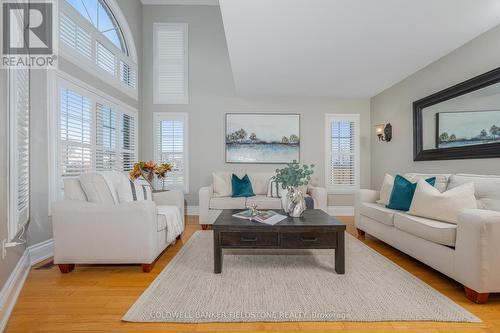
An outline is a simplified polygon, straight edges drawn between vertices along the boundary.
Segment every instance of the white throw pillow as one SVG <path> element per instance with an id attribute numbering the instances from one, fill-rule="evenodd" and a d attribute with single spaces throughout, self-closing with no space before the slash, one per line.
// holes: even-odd
<path id="1" fill-rule="evenodd" d="M 442 193 L 437 189 L 426 182 L 425 180 L 421 179 L 418 182 L 408 214 L 456 224 L 457 224 L 459 215 L 464 209 L 476 209 L 476 199 L 474 195 L 474 183 L 470 182 L 454 188 Z"/>
<path id="2" fill-rule="evenodd" d="M 224 197 L 231 196 L 232 194 L 232 185 L 231 181 L 232 173 L 228 172 L 215 172 L 217 173 L 213 173 L 213 185 L 214 197 Z"/>
<path id="3" fill-rule="evenodd" d="M 383 205 L 388 205 L 393 187 L 395 178 L 389 174 L 385 174 L 382 186 L 380 192 L 380 199 L 376 202 Z"/>

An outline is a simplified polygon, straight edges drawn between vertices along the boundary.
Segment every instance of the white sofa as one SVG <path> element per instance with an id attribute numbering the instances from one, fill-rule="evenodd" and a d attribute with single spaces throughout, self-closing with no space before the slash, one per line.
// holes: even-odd
<path id="1" fill-rule="evenodd" d="M 98 173 L 92 173 L 91 188 L 82 185 L 79 179 L 65 179 L 64 184 L 64 200 L 54 203 L 52 207 L 52 214 L 54 241 L 54 263 L 59 265 L 61 272 L 67 273 L 73 270 L 75 264 L 142 264 L 143 272 L 150 272 L 157 258 L 167 247 L 177 239 L 184 229 L 184 195 L 178 191 L 173 191 L 153 193 L 152 200 L 125 202 L 117 202 L 119 187 L 117 182 L 126 181 L 124 189 L 130 189 L 130 183 L 126 175 L 116 172 L 113 181 L 107 181 Z M 93 193 L 84 192 L 84 188 L 88 191 Z"/>
<path id="2" fill-rule="evenodd" d="M 470 182 L 474 183 L 478 209 L 465 210 L 460 214 L 458 225 L 438 221 L 410 215 L 403 212 L 389 209 L 375 202 L 379 199 L 379 191 L 371 190 L 360 190 L 356 196 L 355 205 L 355 223 L 359 237 L 364 237 L 365 232 L 379 239 L 413 257 L 459 282 L 464 286 L 467 298 L 477 303 L 485 303 L 490 293 L 500 292 L 500 177 L 462 174 L 451 175 L 408 174 L 404 177 L 414 181 L 424 177 L 437 176 L 435 187 L 442 191 Z"/>
<path id="3" fill-rule="evenodd" d="M 275 198 L 267 196 L 269 182 L 275 174 L 274 172 L 256 172 L 234 171 L 240 178 L 247 173 L 251 181 L 253 190 L 256 196 L 245 198 L 234 198 L 230 196 L 231 190 L 231 177 L 233 172 L 225 171 L 215 172 L 213 176 L 225 181 L 224 196 L 214 192 L 214 184 L 199 189 L 199 222 L 204 229 L 213 224 L 223 209 L 244 209 L 250 205 L 257 204 L 258 209 L 282 209 L 281 198 Z M 314 209 L 321 209 L 327 212 L 327 193 L 326 189 L 319 187 L 307 186 L 307 194 L 314 198 Z"/>

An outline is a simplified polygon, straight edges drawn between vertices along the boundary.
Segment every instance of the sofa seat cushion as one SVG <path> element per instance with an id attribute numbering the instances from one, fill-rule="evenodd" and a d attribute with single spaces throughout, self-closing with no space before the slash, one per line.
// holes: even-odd
<path id="1" fill-rule="evenodd" d="M 410 215 L 402 213 L 399 213 L 394 215 L 394 226 L 401 230 L 434 243 L 450 246 L 455 246 L 457 225 L 450 223 L 442 222 L 435 220 Z"/>
<path id="2" fill-rule="evenodd" d="M 254 204 L 257 205 L 257 209 L 281 209 L 282 205 L 281 204 L 281 199 L 279 198 L 268 197 L 265 195 L 258 195 L 256 196 L 247 198 L 246 205 L 249 206 Z"/>
<path id="3" fill-rule="evenodd" d="M 394 215 L 398 211 L 391 209 L 385 207 L 385 206 L 375 203 L 363 203 L 360 208 L 360 214 L 375 220 L 379 222 L 391 226 L 395 225 L 393 224 Z"/>
<path id="4" fill-rule="evenodd" d="M 209 207 L 212 209 L 245 209 L 246 207 L 246 198 L 244 197 L 235 197 L 237 198 L 229 197 L 213 197 L 210 201 Z"/>

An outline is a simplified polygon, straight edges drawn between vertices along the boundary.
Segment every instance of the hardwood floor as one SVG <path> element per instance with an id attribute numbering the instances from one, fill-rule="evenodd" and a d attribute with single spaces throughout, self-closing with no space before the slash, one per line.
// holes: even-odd
<path id="1" fill-rule="evenodd" d="M 500 332 L 500 294 L 492 294 L 487 304 L 480 305 L 472 303 L 466 299 L 461 285 L 408 256 L 369 236 L 363 241 L 368 245 L 450 298 L 482 319 L 484 323 L 389 322 L 371 323 L 339 322 L 323 323 L 319 322 L 275 323 L 234 323 L 184 324 L 154 323 L 127 323 L 120 320 L 122 316 L 175 255 L 194 232 L 201 229 L 196 217 L 188 217 L 186 230 L 181 239 L 161 256 L 150 273 L 143 273 L 140 265 L 115 265 L 111 266 L 79 265 L 70 274 L 61 274 L 58 268 L 49 262 L 40 264 L 32 269 L 18 300 L 6 329 L 8 333 L 21 332 L 192 332 L 242 332 L 292 331 L 297 332 L 367 332 L 372 333 L 397 331 L 402 332 L 440 333 L 449 332 L 457 333 Z M 352 217 L 339 218 L 348 225 L 348 232 L 356 236 Z"/>

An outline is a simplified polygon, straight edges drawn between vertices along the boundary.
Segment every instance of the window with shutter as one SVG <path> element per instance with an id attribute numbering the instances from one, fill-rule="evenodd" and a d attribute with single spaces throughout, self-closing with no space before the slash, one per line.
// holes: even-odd
<path id="1" fill-rule="evenodd" d="M 137 153 L 136 135 L 137 115 L 121 105 L 115 104 L 95 92 L 86 89 L 59 78 L 58 83 L 58 92 L 59 96 L 57 108 L 58 112 L 52 119 L 57 123 L 57 156 L 54 156 L 57 171 L 55 175 L 53 198 L 56 200 L 61 197 L 64 179 L 77 177 L 84 172 L 99 170 L 108 170 L 129 171 L 136 161 Z"/>
<path id="2" fill-rule="evenodd" d="M 356 114 L 351 115 L 326 115 L 326 145 L 327 149 L 326 156 L 326 167 L 325 165 L 327 187 L 334 191 L 349 191 L 359 188 L 359 178 L 360 172 L 359 167 L 360 163 L 359 158 L 359 125 L 360 117 Z"/>
<path id="3" fill-rule="evenodd" d="M 174 24 L 160 24 L 158 23 L 154 25 L 154 80 L 153 85 L 154 87 L 153 96 L 155 104 L 188 104 L 188 77 L 187 24 L 178 23 Z"/>
<path id="4" fill-rule="evenodd" d="M 165 187 L 169 189 L 177 189 L 185 191 L 187 194 L 189 187 L 188 180 L 187 125 L 188 118 L 186 113 L 155 113 L 154 117 L 155 141 L 155 159 L 157 163 L 169 163 L 173 165 L 173 171 L 167 174 L 165 182 Z"/>
<path id="5" fill-rule="evenodd" d="M 137 98 L 137 65 L 130 57 L 129 50 L 121 29 L 105 0 L 65 0 L 59 2 L 60 7 L 59 24 L 59 34 L 61 53 L 67 60 L 71 61 L 94 74 L 133 97 Z"/>
<path id="6" fill-rule="evenodd" d="M 24 224 L 28 223 L 29 217 L 30 193 L 30 183 L 29 170 L 30 156 L 29 143 L 30 137 L 29 133 L 30 125 L 30 104 L 29 100 L 30 92 L 30 88 L 29 69 L 23 68 L 18 69 L 10 69 L 8 85 L 9 89 L 9 145 L 10 149 L 9 158 L 9 215 L 8 232 L 9 240 L 13 239 Z"/>

